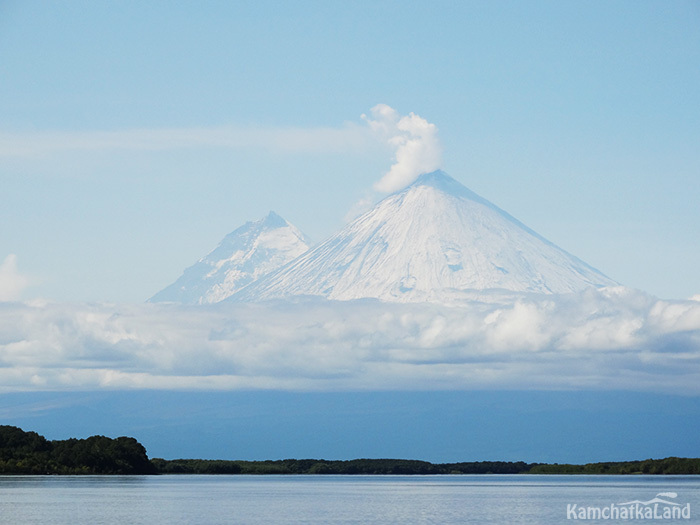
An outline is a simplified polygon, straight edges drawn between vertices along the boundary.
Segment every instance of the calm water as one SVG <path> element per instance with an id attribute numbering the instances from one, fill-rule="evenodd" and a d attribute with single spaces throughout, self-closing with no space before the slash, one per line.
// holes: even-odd
<path id="1" fill-rule="evenodd" d="M 683 505 L 690 504 L 691 520 L 674 520 L 678 523 L 700 523 L 700 477 L 675 476 L 671 477 L 551 476 L 504 475 L 462 476 L 119 476 L 112 477 L 28 476 L 0 476 L 0 523 L 23 524 L 175 524 L 273 523 L 366 524 L 415 523 L 448 524 L 462 523 L 473 524 L 496 523 L 556 524 L 567 523 L 567 504 L 602 507 L 634 500 L 649 501 L 661 492 L 677 494 L 673 501 Z M 665 523 L 664 520 L 633 520 L 637 522 Z M 597 523 L 618 523 L 610 520 Z"/>

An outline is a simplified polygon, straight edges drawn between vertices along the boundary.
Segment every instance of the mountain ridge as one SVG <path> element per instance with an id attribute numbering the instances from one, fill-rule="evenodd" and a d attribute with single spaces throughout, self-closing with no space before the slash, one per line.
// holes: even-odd
<path id="1" fill-rule="evenodd" d="M 420 176 L 412 185 L 386 197 L 373 208 L 345 226 L 342 230 L 288 263 L 246 286 L 231 296 L 229 300 L 255 301 L 299 295 L 313 295 L 340 300 L 372 297 L 391 302 L 450 302 L 475 291 L 501 290 L 509 292 L 560 293 L 576 292 L 589 286 L 609 286 L 617 283 L 586 263 L 553 244 L 489 201 L 473 192 L 440 170 Z"/>

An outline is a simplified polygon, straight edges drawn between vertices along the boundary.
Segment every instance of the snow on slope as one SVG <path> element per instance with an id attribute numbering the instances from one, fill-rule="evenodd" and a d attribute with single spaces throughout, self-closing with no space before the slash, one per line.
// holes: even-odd
<path id="1" fill-rule="evenodd" d="M 546 240 L 491 203 L 477 195 L 441 171 L 424 175 L 407 188 L 389 196 L 327 240 L 286 265 L 236 293 L 230 300 L 251 301 L 299 295 L 316 295 L 338 300 L 373 298 L 395 302 L 427 302 L 450 303 L 461 298 L 474 297 L 474 291 L 496 291 L 544 293 L 565 293 L 578 291 L 590 286 L 605 286 L 617 284 L 595 269 Z"/>
<path id="2" fill-rule="evenodd" d="M 260 277 L 278 268 L 308 250 L 308 240 L 298 229 L 271 211 L 268 216 L 256 222 L 249 222 L 227 235 L 213 251 L 185 270 L 183 274 L 176 282 L 154 295 L 148 302 L 176 302 L 188 304 L 203 304 L 219 302 Z"/>

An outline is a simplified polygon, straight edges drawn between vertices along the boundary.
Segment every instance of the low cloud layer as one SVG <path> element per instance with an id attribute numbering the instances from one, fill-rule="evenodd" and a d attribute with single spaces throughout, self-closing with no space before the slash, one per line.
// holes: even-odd
<path id="1" fill-rule="evenodd" d="M 512 302 L 475 302 L 456 307 L 416 304 L 385 304 L 370 300 L 335 302 L 318 300 L 192 307 L 158 304 L 120 305 L 61 304 L 36 302 L 0 303 L 0 384 L 4 390 L 151 389 L 277 389 L 326 391 L 408 389 L 537 389 L 630 390 L 700 394 L 700 303 L 695 301 L 661 301 L 637 291 L 620 287 L 559 296 L 523 296 Z"/>
<path id="2" fill-rule="evenodd" d="M 362 115 L 374 134 L 381 140 L 385 140 L 394 150 L 394 163 L 389 170 L 374 186 L 374 190 L 385 193 L 392 193 L 410 185 L 420 174 L 432 172 L 441 167 L 442 159 L 442 148 L 437 133 L 437 127 L 433 124 L 413 113 L 402 117 L 397 111 L 385 104 L 378 104 L 371 109 L 370 116 Z"/>

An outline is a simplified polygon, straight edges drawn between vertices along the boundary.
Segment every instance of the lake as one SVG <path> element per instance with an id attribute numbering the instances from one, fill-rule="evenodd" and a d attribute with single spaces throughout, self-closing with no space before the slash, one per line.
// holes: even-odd
<path id="1" fill-rule="evenodd" d="M 249 476 L 163 475 L 159 476 L 0 476 L 0 524 L 120 524 L 271 524 L 315 523 L 322 524 L 405 524 L 409 523 L 454 524 L 514 523 L 547 525 L 578 521 L 589 523 L 654 522 L 700 523 L 700 476 L 556 476 L 534 475 L 365 476 Z M 633 512 L 630 520 L 582 520 L 579 513 L 589 508 Z M 663 519 L 664 508 L 669 516 L 673 508 L 690 513 L 689 520 L 677 513 L 676 519 Z"/>

